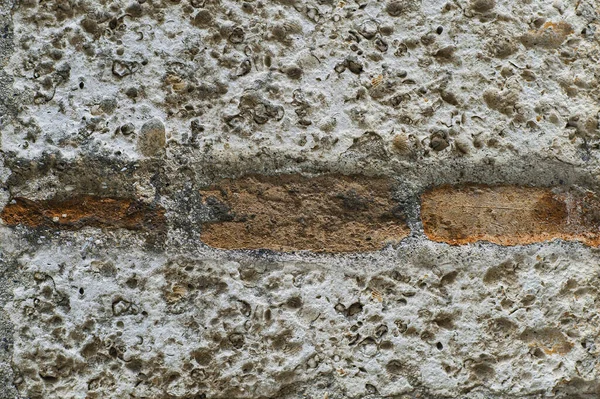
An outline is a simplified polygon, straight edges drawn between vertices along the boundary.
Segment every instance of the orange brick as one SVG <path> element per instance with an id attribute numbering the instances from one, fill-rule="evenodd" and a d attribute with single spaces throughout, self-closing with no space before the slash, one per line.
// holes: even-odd
<path id="1" fill-rule="evenodd" d="M 588 245 L 597 246 L 600 242 L 598 231 L 600 224 L 600 204 L 597 198 L 590 193 L 585 193 L 544 188 L 509 186 L 466 185 L 457 187 L 443 186 L 427 191 L 422 195 L 421 214 L 425 233 L 430 239 L 455 245 L 483 241 L 504 245 L 520 245 L 557 239 L 581 241 Z"/>
<path id="2" fill-rule="evenodd" d="M 202 226 L 201 240 L 211 246 L 224 249 L 268 249 L 280 251 L 309 250 L 319 252 L 348 252 L 371 251 L 381 249 L 387 242 L 396 242 L 407 236 L 410 231 L 404 220 L 404 215 L 392 198 L 390 180 L 384 178 L 332 175 L 311 178 L 291 174 L 276 176 L 248 176 L 235 180 L 226 180 L 201 191 L 206 205 L 219 209 L 229 209 L 226 215 L 221 214 L 221 220 Z"/>
<path id="3" fill-rule="evenodd" d="M 22 225 L 33 228 L 40 227 L 45 227 L 63 229 L 76 229 L 87 226 L 98 227 L 121 228 L 133 230 L 160 230 L 165 228 L 164 208 L 150 206 L 139 201 L 128 199 L 105 198 L 85 195 L 81 195 L 64 200 L 53 200 L 35 201 L 20 197 L 15 198 L 13 202 L 5 206 L 0 215 L 5 224 L 12 226 Z"/>

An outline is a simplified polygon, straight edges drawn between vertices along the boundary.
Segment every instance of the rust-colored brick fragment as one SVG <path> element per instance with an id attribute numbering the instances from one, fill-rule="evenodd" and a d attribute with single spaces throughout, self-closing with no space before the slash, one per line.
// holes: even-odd
<path id="1" fill-rule="evenodd" d="M 164 229 L 165 224 L 164 209 L 150 206 L 139 201 L 128 199 L 105 198 L 85 195 L 79 195 L 66 200 L 53 200 L 35 201 L 20 197 L 15 198 L 1 211 L 0 216 L 6 225 L 13 226 L 22 225 L 33 228 L 40 227 L 46 227 L 70 230 L 77 229 L 87 226 L 96 227 L 121 228 L 137 230 L 159 231 Z"/>
<path id="2" fill-rule="evenodd" d="M 404 220 L 404 215 L 398 204 L 393 201 L 391 193 L 391 183 L 389 179 L 354 176 L 330 175 L 311 178 L 290 174 L 277 176 L 248 176 L 235 180 L 226 180 L 202 191 L 204 203 L 217 215 L 218 221 L 203 225 L 201 236 L 202 241 L 211 246 L 224 249 L 269 249 L 279 251 L 310 250 L 317 252 L 351 252 L 372 251 L 380 249 L 388 242 L 397 242 L 406 237 L 410 231 Z"/>
<path id="3" fill-rule="evenodd" d="M 536 187 L 468 185 L 459 187 L 443 186 L 427 191 L 422 196 L 421 214 L 425 233 L 432 240 L 456 245 L 482 241 L 486 241 L 503 245 L 521 245 L 558 239 L 583 241 L 586 245 L 596 246 L 600 245 L 600 201 L 593 194 L 573 191 L 562 191 Z"/>

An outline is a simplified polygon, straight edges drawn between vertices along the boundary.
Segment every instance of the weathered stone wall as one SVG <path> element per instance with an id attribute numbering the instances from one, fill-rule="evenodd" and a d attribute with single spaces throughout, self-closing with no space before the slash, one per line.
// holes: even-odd
<path id="1" fill-rule="evenodd" d="M 404 0 L 393 1 L 263 0 L 1 0 L 0 19 L 0 398 L 196 398 L 599 398 L 600 254 L 599 153 L 600 6 L 596 1 Z"/>

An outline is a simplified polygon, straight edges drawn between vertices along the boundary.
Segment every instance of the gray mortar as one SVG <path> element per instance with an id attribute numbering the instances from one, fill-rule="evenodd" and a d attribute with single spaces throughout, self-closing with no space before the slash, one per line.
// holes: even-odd
<path id="1" fill-rule="evenodd" d="M 317 398 L 596 398 L 600 396 L 598 305 L 599 250 L 561 241 L 526 246 L 504 247 L 482 243 L 455 248 L 426 240 L 419 217 L 419 195 L 427 188 L 442 184 L 476 183 L 574 187 L 599 190 L 598 80 L 600 73 L 598 5 L 591 1 L 400 1 L 401 7 L 386 9 L 387 2 L 351 1 L 145 1 L 142 13 L 122 1 L 0 2 L 0 185 L 0 207 L 17 195 L 33 199 L 66 198 L 73 193 L 134 198 L 165 207 L 169 233 L 158 239 L 134 232 L 86 228 L 76 232 L 0 227 L 0 398 Z M 219 180 L 251 173 L 361 174 L 394 178 L 394 198 L 404 206 L 412 232 L 408 239 L 373 253 L 339 255 L 216 250 L 200 242 L 201 225 L 212 217 L 198 190 Z M 567 21 L 575 31 L 560 46 L 519 39 L 545 21 Z M 141 150 L 140 136 L 151 119 L 165 125 L 165 149 Z M 564 340 L 574 346 L 563 356 L 542 351 L 543 340 Z"/>

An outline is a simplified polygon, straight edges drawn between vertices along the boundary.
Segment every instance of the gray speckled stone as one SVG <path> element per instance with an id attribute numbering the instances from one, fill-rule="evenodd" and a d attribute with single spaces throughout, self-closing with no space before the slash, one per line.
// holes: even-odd
<path id="1" fill-rule="evenodd" d="M 165 209 L 165 233 L 89 228 L 61 231 L 0 226 L 0 398 L 319 398 L 595 398 L 599 397 L 598 249 L 557 241 L 526 246 L 504 247 L 483 243 L 457 247 L 427 241 L 419 217 L 419 193 L 434 185 L 468 183 L 576 186 L 597 191 L 599 170 L 598 85 L 600 62 L 598 3 L 592 0 L 537 1 L 479 0 L 437 1 L 150 0 L 136 1 L 0 1 L 0 207 L 15 197 L 44 200 L 79 194 L 136 199 Z M 355 174 L 389 177 L 395 181 L 394 198 L 406 213 L 411 237 L 376 252 L 339 255 L 216 250 L 199 241 L 202 225 L 213 216 L 199 190 L 221 179 L 250 173 Z"/>
<path id="2" fill-rule="evenodd" d="M 154 156 L 160 154 L 164 149 L 166 141 L 165 130 L 165 126 L 161 120 L 155 118 L 146 122 L 142 125 L 138 139 L 138 151 L 145 156 Z"/>

